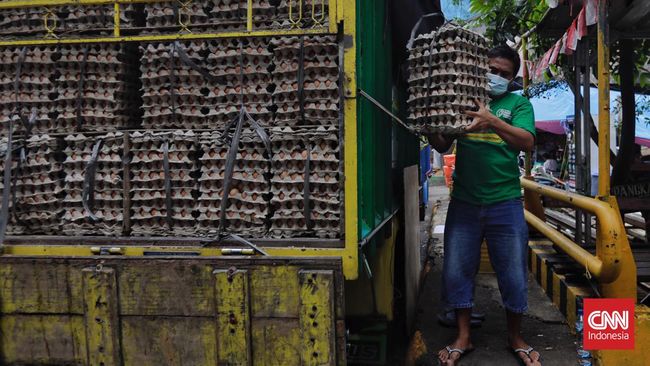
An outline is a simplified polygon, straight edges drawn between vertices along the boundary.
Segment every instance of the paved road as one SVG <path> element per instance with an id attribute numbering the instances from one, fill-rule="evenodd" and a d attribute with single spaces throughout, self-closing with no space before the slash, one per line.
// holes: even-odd
<path id="1" fill-rule="evenodd" d="M 437 315 L 440 310 L 439 295 L 442 259 L 442 233 L 431 234 L 428 247 L 429 270 L 423 284 L 423 289 L 419 300 L 415 334 L 411 341 L 410 353 L 416 365 L 436 365 L 436 352 L 452 341 L 455 333 L 455 329 L 443 327 L 437 322 Z M 575 337 L 571 335 L 562 315 L 548 299 L 542 290 L 531 277 L 529 281 L 529 310 L 523 320 L 523 333 L 526 340 L 540 351 L 545 365 L 560 366 L 576 364 Z M 473 340 L 476 350 L 464 357 L 460 365 L 501 366 L 518 365 L 517 359 L 506 348 L 506 321 L 494 274 L 479 274 L 475 294 L 476 309 L 487 314 L 487 318 L 481 327 L 473 330 Z M 446 187 L 432 186 L 430 200 L 434 203 L 439 200 L 439 206 L 432 220 L 424 220 L 423 233 L 432 233 L 436 227 L 440 232 L 444 223 L 448 199 L 448 191 Z"/>

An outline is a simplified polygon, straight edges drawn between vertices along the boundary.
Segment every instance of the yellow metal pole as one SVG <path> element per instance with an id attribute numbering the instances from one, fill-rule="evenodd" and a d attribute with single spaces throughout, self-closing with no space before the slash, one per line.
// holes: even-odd
<path id="1" fill-rule="evenodd" d="M 610 76 L 609 61 L 610 57 L 609 42 L 608 7 L 608 0 L 599 0 L 598 5 L 597 45 L 598 61 L 599 117 L 599 166 L 598 195 L 601 197 L 608 197 L 610 193 L 610 87 Z"/>
<path id="2" fill-rule="evenodd" d="M 115 2 L 114 7 L 114 36 L 116 37 L 120 37 L 120 4 Z"/>
<path id="3" fill-rule="evenodd" d="M 357 114 L 357 83 L 356 70 L 357 66 L 356 49 L 357 15 L 356 0 L 342 0 L 342 15 L 344 37 L 350 41 L 345 45 L 344 54 L 344 116 L 345 120 L 344 127 L 345 140 L 351 145 L 344 148 L 344 166 L 345 182 L 344 191 L 345 235 L 345 254 L 343 259 L 344 273 L 346 279 L 353 280 L 358 278 L 359 263 L 358 230 L 358 195 Z"/>
<path id="4" fill-rule="evenodd" d="M 563 251 L 582 266 L 588 269 L 591 274 L 597 278 L 599 278 L 603 272 L 603 261 L 578 245 L 563 234 L 550 226 L 527 210 L 526 209 L 525 214 L 526 221 L 537 230 L 559 247 Z"/>
<path id="5" fill-rule="evenodd" d="M 541 199 L 541 195 L 530 190 L 524 190 L 524 204 L 525 208 L 541 220 L 545 220 L 545 214 Z M 530 77 L 527 64 L 529 57 L 527 46 L 528 36 L 523 36 L 521 45 L 522 49 L 523 69 L 523 83 L 524 93 L 528 90 L 530 83 Z M 527 151 L 525 158 L 525 174 L 524 179 L 534 181 L 532 174 L 532 169 L 533 165 L 532 158 L 532 151 Z M 532 229 L 536 228 L 532 225 L 531 224 Z"/>
<path id="6" fill-rule="evenodd" d="M 253 2 L 252 0 L 248 0 L 247 3 L 247 28 L 248 32 L 252 32 L 253 28 Z"/>
<path id="7" fill-rule="evenodd" d="M 0 40 L 0 47 L 11 46 L 11 47 L 26 46 L 69 44 L 108 43 L 137 42 L 161 42 L 181 40 L 203 40 L 229 38 L 248 37 L 296 36 L 303 35 L 308 35 L 327 34 L 327 29 L 296 29 L 274 30 L 257 30 L 252 32 L 244 31 L 217 33 L 196 33 L 180 34 L 158 35 L 124 36 L 117 37 L 111 36 L 107 36 L 80 38 L 58 38 L 54 39 L 50 38 L 33 39 Z"/>
<path id="8" fill-rule="evenodd" d="M 522 46 L 521 44 L 522 49 L 523 63 L 522 61 L 523 69 L 523 87 L 525 93 L 528 90 L 530 82 L 527 64 L 528 58 L 529 58 L 527 46 L 527 37 L 523 37 L 522 40 Z M 532 152 L 526 152 L 525 168 L 526 172 L 526 176 L 531 176 L 532 168 Z"/>

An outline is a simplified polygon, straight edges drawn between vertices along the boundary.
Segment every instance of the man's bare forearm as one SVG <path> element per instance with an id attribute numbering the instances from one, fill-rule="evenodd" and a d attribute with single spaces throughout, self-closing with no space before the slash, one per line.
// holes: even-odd
<path id="1" fill-rule="evenodd" d="M 431 134 L 427 136 L 430 144 L 435 150 L 442 154 L 449 151 L 453 143 L 454 139 L 448 136 L 443 135 L 439 133 L 434 133 L 436 134 Z"/>
<path id="2" fill-rule="evenodd" d="M 495 133 L 501 137 L 509 146 L 520 151 L 528 152 L 532 151 L 534 144 L 534 138 L 531 133 L 521 128 L 515 127 L 494 116 L 491 126 Z"/>

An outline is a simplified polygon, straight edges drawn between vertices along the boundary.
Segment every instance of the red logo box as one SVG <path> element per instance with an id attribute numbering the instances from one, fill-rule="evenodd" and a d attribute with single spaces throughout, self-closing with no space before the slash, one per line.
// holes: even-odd
<path id="1" fill-rule="evenodd" d="M 583 340 L 583 348 L 587 350 L 629 350 L 634 349 L 634 315 L 635 299 L 584 299 L 584 309 L 583 321 L 584 325 Z"/>

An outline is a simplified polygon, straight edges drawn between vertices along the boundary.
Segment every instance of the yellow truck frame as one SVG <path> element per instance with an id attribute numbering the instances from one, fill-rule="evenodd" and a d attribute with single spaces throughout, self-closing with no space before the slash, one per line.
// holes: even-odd
<path id="1" fill-rule="evenodd" d="M 182 40 L 337 33 L 341 24 L 346 41 L 343 60 L 345 100 L 343 106 L 346 147 L 344 151 L 344 208 L 345 222 L 344 245 L 337 247 L 315 247 L 311 243 L 288 242 L 287 246 L 260 246 L 269 256 L 254 256 L 252 251 L 194 245 L 124 245 L 119 238 L 106 240 L 104 245 L 68 242 L 45 244 L 38 242 L 0 245 L 0 361 L 7 365 L 192 365 L 345 365 L 344 281 L 358 279 L 357 165 L 356 0 L 315 0 L 314 4 L 329 4 L 329 26 L 306 29 L 258 30 L 253 27 L 252 0 L 248 0 L 247 31 L 215 33 L 193 33 L 179 21 L 183 30 L 176 34 L 123 36 L 119 15 L 124 4 L 163 2 L 171 0 L 16 0 L 0 2 L 0 9 L 44 8 L 43 25 L 47 32 L 43 39 L 0 39 L 0 47 L 121 42 L 162 42 Z M 65 6 L 107 5 L 115 8 L 113 36 L 87 37 L 59 37 L 51 8 Z M 298 15 L 290 13 L 290 20 L 294 25 L 300 22 Z M 288 0 L 291 8 L 303 1 Z"/>

